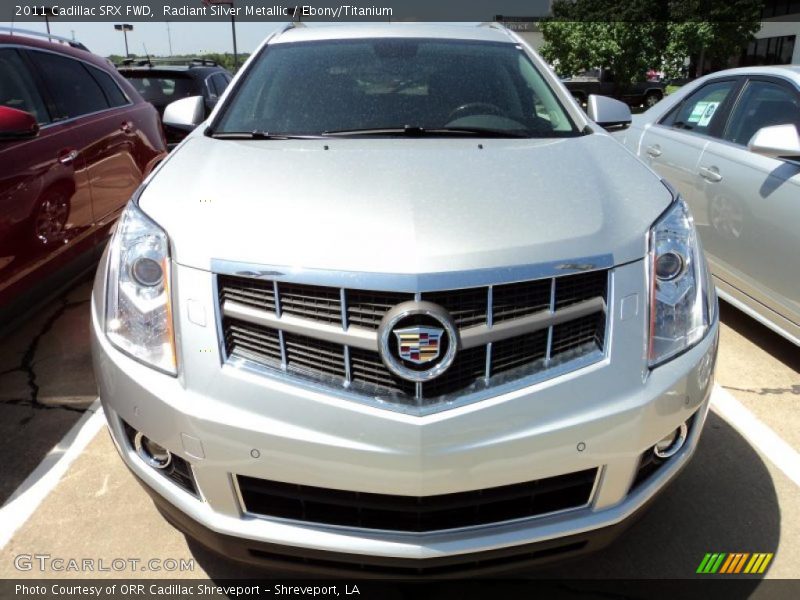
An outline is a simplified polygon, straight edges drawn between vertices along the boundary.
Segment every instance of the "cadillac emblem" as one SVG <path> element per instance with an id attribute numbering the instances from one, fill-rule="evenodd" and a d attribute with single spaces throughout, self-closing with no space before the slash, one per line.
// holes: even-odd
<path id="1" fill-rule="evenodd" d="M 398 353 L 401 359 L 417 364 L 424 364 L 437 359 L 440 354 L 440 340 L 444 330 L 440 328 L 418 326 L 392 330 L 398 341 Z"/>
<path id="2" fill-rule="evenodd" d="M 409 301 L 396 306 L 385 315 L 379 329 L 379 349 L 382 360 L 388 369 L 397 376 L 413 382 L 424 382 L 439 376 L 449 368 L 455 358 L 459 342 L 458 331 L 452 318 L 444 308 L 431 302 L 423 301 Z"/>

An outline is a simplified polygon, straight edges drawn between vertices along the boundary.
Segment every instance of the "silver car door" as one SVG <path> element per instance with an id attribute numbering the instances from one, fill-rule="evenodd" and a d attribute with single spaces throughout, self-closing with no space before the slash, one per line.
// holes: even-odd
<path id="1" fill-rule="evenodd" d="M 746 146 L 751 137 L 762 127 L 791 123 L 800 127 L 800 95 L 792 83 L 753 77 L 746 84 L 729 118 L 721 140 L 709 142 L 701 158 L 697 169 L 703 181 L 703 192 L 706 214 L 700 219 L 700 235 L 715 274 L 725 282 L 796 324 L 800 324 L 800 163 L 758 155 L 748 151 Z"/>
<path id="2" fill-rule="evenodd" d="M 645 130 L 640 143 L 639 152 L 641 158 L 678 190 L 693 210 L 700 201 L 702 181 L 698 176 L 698 165 L 700 157 L 713 132 L 719 127 L 720 116 L 726 107 L 726 102 L 733 96 L 738 83 L 736 78 L 714 80 L 702 86 L 690 94 L 664 117 Z"/>

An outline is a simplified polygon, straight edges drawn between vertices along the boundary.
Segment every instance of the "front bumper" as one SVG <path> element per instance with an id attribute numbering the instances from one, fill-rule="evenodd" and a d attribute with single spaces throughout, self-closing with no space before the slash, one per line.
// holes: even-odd
<path id="1" fill-rule="evenodd" d="M 696 348 L 650 372 L 643 357 L 645 311 L 630 312 L 631 297 L 646 298 L 641 262 L 615 268 L 611 314 L 620 316 L 622 298 L 628 301 L 627 319 L 612 319 L 610 350 L 604 361 L 530 387 L 421 418 L 358 404 L 221 364 L 213 319 L 197 319 L 197 303 L 213 316 L 211 273 L 179 266 L 175 268 L 178 296 L 195 301 L 191 321 L 183 300 L 175 316 L 182 369 L 178 379 L 160 374 L 117 351 L 103 334 L 99 312 L 104 294 L 102 276 L 96 281 L 92 315 L 95 370 L 111 433 L 126 465 L 148 487 L 169 519 L 183 530 L 230 556 L 262 562 L 276 555 L 335 556 L 334 562 L 380 565 L 428 565 L 436 567 L 559 548 L 569 553 L 594 547 L 588 540 L 616 529 L 641 508 L 686 464 L 696 447 L 708 407 L 717 343 L 717 323 Z M 410 496 L 428 496 L 495 487 L 596 468 L 600 472 L 588 506 L 544 516 L 423 533 L 363 529 L 255 516 L 245 513 L 234 482 L 237 475 L 332 489 Z M 123 420 L 191 464 L 200 497 L 188 493 L 142 461 L 123 435 Z M 657 441 L 694 416 L 686 445 L 651 477 L 633 487 L 642 454 Z M 240 540 L 241 552 L 230 551 L 233 541 Z"/>

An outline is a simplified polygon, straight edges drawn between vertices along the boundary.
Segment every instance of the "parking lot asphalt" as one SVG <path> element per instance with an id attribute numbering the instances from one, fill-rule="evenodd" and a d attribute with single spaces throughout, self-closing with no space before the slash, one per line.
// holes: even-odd
<path id="1" fill-rule="evenodd" d="M 800 353 L 797 348 L 736 310 L 723 304 L 720 351 L 714 403 L 695 458 L 631 528 L 606 551 L 544 570 L 514 574 L 520 576 L 587 578 L 692 578 L 705 552 L 774 552 L 767 578 L 800 578 L 800 481 L 781 459 L 800 449 Z M 232 563 L 187 540 L 160 517 L 149 498 L 123 466 L 104 427 L 97 432 L 28 518 L 19 517 L 16 532 L 0 551 L 0 578 L 39 577 L 236 577 L 280 575 Z M 89 350 L 89 281 L 83 281 L 0 341 L 0 502 L 10 500 L 1 511 L 28 501 L 33 471 L 41 461 L 69 452 L 61 438 L 81 419 L 86 420 L 96 395 Z M 87 573 L 32 569 L 21 572 L 15 565 L 15 556 L 47 553 L 52 557 L 103 560 L 107 566 L 116 558 L 194 560 L 194 569 L 155 572 L 127 566 L 124 570 Z M 730 403 L 743 408 L 738 420 L 731 417 Z M 779 436 L 788 446 L 774 444 Z"/>

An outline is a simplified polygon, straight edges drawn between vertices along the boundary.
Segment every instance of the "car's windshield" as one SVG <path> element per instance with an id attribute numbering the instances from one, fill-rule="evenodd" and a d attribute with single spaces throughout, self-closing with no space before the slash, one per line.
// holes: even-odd
<path id="1" fill-rule="evenodd" d="M 481 130 L 537 137 L 563 137 L 577 134 L 577 130 L 553 92 L 521 48 L 513 44 L 454 40 L 392 39 L 373 39 L 302 42 L 270 45 L 249 70 L 244 80 L 221 111 L 221 116 L 213 127 L 213 134 L 252 132 L 292 135 L 319 135 L 338 132 L 357 134 L 361 131 L 412 128 L 417 131 L 466 130 L 480 134 Z"/>
<path id="2" fill-rule="evenodd" d="M 162 108 L 171 102 L 189 96 L 198 95 L 197 87 L 191 78 L 181 75 L 160 74 L 152 73 L 126 73 L 125 76 L 145 100 L 160 108 Z"/>

